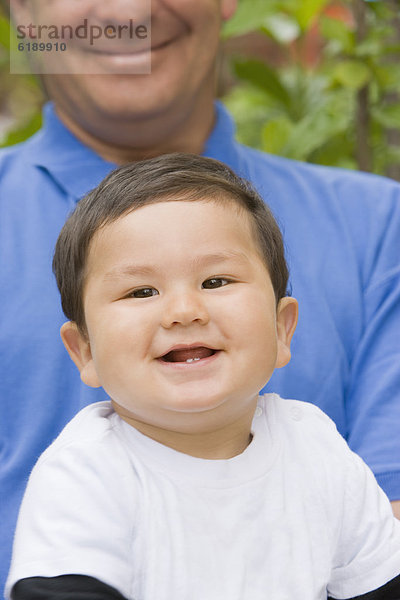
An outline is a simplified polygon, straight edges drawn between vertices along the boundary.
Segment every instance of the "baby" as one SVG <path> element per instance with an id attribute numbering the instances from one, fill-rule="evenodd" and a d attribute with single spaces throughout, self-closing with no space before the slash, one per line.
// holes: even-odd
<path id="1" fill-rule="evenodd" d="M 274 394 L 258 395 L 274 371 L 290 361 L 290 344 L 297 322 L 297 300 L 287 295 L 288 274 L 281 235 L 275 220 L 256 192 L 222 163 L 198 156 L 175 154 L 127 165 L 113 172 L 78 204 L 59 236 L 54 257 L 54 269 L 68 322 L 61 329 L 62 340 L 87 386 L 103 386 L 111 399 L 84 408 L 39 459 L 30 478 L 20 512 L 6 596 L 15 600 L 39 599 L 200 600 L 253 600 L 400 599 L 400 523 L 394 519 L 389 502 L 366 465 L 348 447 L 329 418 L 311 404 L 282 399 Z"/>

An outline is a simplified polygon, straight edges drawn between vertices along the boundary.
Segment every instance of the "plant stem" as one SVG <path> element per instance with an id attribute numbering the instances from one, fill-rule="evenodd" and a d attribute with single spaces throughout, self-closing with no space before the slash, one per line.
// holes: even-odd
<path id="1" fill-rule="evenodd" d="M 356 104 L 356 113 L 355 117 L 356 135 L 356 157 L 358 169 L 364 171 L 371 171 L 372 162 L 371 149 L 369 145 L 369 124 L 370 120 L 369 109 L 369 85 L 367 84 L 357 91 Z M 366 6 L 364 0 L 353 0 L 353 13 L 356 26 L 356 37 L 357 43 L 361 43 L 365 38 L 367 34 L 366 11 Z"/>
<path id="2" fill-rule="evenodd" d="M 388 6 L 392 13 L 390 18 L 393 29 L 393 45 L 400 44 L 400 15 L 397 0 L 388 0 Z M 400 123 L 398 128 L 391 128 L 386 130 L 386 140 L 389 147 L 400 147 Z M 396 180 L 400 181 L 400 164 L 397 162 L 387 165 L 385 171 L 386 175 Z M 384 100 L 389 105 L 394 105 L 400 102 L 399 94 L 396 90 L 392 90 L 386 94 Z M 392 63 L 396 63 L 398 59 L 398 55 L 393 53 L 387 60 Z"/>

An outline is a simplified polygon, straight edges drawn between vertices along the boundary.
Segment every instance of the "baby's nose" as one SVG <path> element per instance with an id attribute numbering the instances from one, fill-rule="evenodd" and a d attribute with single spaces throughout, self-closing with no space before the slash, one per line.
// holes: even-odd
<path id="1" fill-rule="evenodd" d="M 165 305 L 162 318 L 162 323 L 163 327 L 168 328 L 175 324 L 180 324 L 186 326 L 196 322 L 203 325 L 209 323 L 209 314 L 204 299 L 200 299 L 201 292 L 193 292 L 189 293 L 182 293 L 172 296 Z"/>

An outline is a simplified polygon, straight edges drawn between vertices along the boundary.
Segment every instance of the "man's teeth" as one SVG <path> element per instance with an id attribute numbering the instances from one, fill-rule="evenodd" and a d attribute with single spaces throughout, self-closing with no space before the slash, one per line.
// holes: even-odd
<path id="1" fill-rule="evenodd" d="M 187 363 L 191 363 L 195 361 L 199 361 L 201 359 L 197 357 L 193 358 L 190 358 L 186 359 L 185 363 L 186 362 Z"/>

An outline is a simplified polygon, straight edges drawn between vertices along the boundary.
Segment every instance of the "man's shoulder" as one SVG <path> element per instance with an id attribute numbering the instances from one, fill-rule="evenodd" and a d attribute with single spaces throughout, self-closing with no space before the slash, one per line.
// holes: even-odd
<path id="1" fill-rule="evenodd" d="M 0 148 L 0 178 L 3 180 L 8 177 L 16 176 L 20 178 L 25 171 L 33 162 L 35 158 L 35 150 L 41 131 L 25 141 L 8 147 Z"/>
<path id="2" fill-rule="evenodd" d="M 308 191 L 323 190 L 329 188 L 340 193 L 363 190 L 369 195 L 383 190 L 394 193 L 399 199 L 400 191 L 400 183 L 381 175 L 342 168 L 304 162 L 276 155 L 269 154 L 256 149 L 245 146 L 237 143 L 238 150 L 252 181 L 266 184 L 270 181 L 284 182 L 288 185 L 292 184 L 298 187 L 307 184 L 303 190 L 306 195 Z M 359 197 L 352 200 L 363 200 Z"/>
<path id="3" fill-rule="evenodd" d="M 22 142 L 22 143 L 7 147 L 0 148 L 0 177 L 6 172 L 8 168 L 12 167 L 15 163 L 20 161 L 25 151 L 26 146 L 28 142 Z"/>

